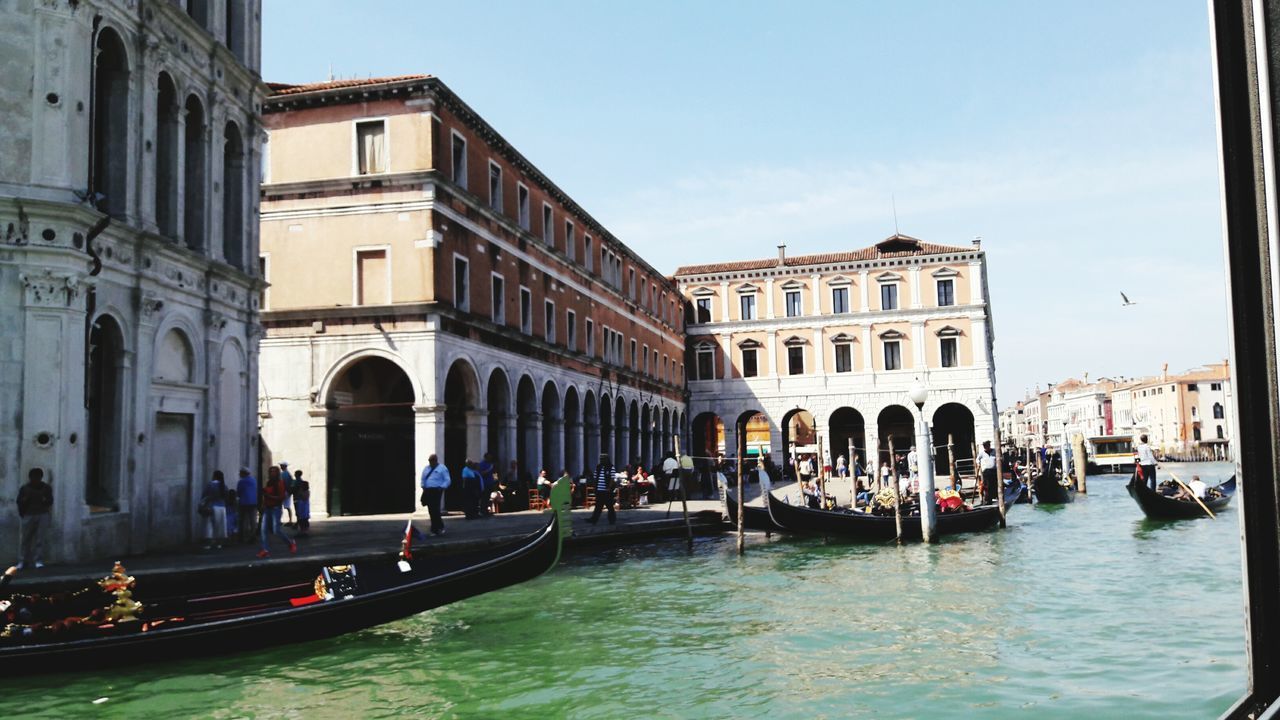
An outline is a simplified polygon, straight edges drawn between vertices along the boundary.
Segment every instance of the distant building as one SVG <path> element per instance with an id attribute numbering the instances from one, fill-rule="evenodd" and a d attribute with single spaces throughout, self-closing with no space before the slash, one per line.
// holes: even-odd
<path id="1" fill-rule="evenodd" d="M 1012 407 L 1006 408 L 1000 412 L 1000 432 L 1003 445 L 1007 447 L 1026 447 L 1024 405 L 1023 401 L 1017 401 Z"/>
<path id="2" fill-rule="evenodd" d="M 65 561 L 119 556 L 190 542 L 198 533 L 197 500 L 212 471 L 221 469 L 234 482 L 236 470 L 256 459 L 257 229 L 255 210 L 259 139 L 258 105 L 266 90 L 259 78 L 260 1 L 175 3 L 126 0 L 4 3 L 0 83 L 4 122 L 0 128 L 0 424 L 0 536 L 15 549 L 19 523 L 12 500 L 32 467 L 44 468 L 56 491 L 46 559 Z"/>
<path id="3" fill-rule="evenodd" d="M 737 438 L 738 426 L 747 426 L 754 445 L 762 446 L 763 429 L 768 429 L 768 447 L 774 462 L 790 463 L 792 446 L 801 454 L 820 451 L 827 462 L 848 453 L 851 445 L 864 462 L 886 463 L 891 437 L 896 451 L 905 452 L 914 443 L 915 411 L 906 393 L 918 381 L 930 389 L 924 412 L 932 422 L 936 447 L 953 438 L 957 457 L 972 457 L 974 443 L 994 439 L 992 334 L 984 251 L 976 244 L 966 247 L 938 245 L 896 234 L 872 246 L 847 252 L 787 257 L 782 246 L 777 258 L 680 267 L 673 276 L 688 305 L 689 406 L 695 454 L 707 457 L 757 451 Z M 944 449 L 938 454 L 942 473 L 948 468 Z"/>
<path id="4" fill-rule="evenodd" d="M 1112 434 L 1113 428 L 1110 392 L 1116 384 L 1114 380 L 1105 379 L 1092 383 L 1069 379 L 1054 386 L 1047 404 L 1048 426 L 1046 441 L 1048 445 L 1056 447 L 1071 443 L 1077 435 L 1087 438 Z"/>
<path id="5" fill-rule="evenodd" d="M 1119 402 L 1123 407 L 1121 428 L 1135 435 L 1148 434 L 1151 443 L 1160 454 L 1177 457 L 1227 459 L 1232 458 L 1230 414 L 1231 398 L 1229 366 L 1224 362 L 1170 376 L 1166 371 L 1159 376 L 1143 380 L 1123 388 Z"/>

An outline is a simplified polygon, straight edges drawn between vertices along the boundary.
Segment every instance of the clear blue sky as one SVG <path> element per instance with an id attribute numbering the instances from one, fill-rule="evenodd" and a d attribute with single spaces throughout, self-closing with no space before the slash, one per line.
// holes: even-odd
<path id="1" fill-rule="evenodd" d="M 688 263 L 773 256 L 780 241 L 794 254 L 862 248 L 892 233 L 895 197 L 900 231 L 933 242 L 964 245 L 980 234 L 989 259 L 1000 405 L 1012 404 L 1029 388 L 1074 375 L 1144 375 L 1221 360 L 1228 352 L 1207 11 L 1204 0 L 1056 3 L 1026 2 L 486 2 L 266 0 L 263 21 L 263 76 L 270 81 L 300 82 L 345 77 L 424 73 L 436 74 L 609 229 L 665 273 Z M 1121 308 L 1121 290 L 1139 304 Z"/>

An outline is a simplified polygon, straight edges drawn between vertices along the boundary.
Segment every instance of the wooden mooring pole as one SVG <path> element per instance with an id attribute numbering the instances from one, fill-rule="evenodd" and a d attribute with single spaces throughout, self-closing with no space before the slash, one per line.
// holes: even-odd
<path id="1" fill-rule="evenodd" d="M 687 539 L 687 544 L 690 551 L 693 547 L 693 536 L 687 504 L 687 494 L 686 482 L 689 478 L 686 475 L 686 470 L 682 461 L 679 470 L 682 506 L 683 515 L 686 527 Z M 680 440 L 678 434 L 674 439 L 674 445 L 677 457 L 683 460 L 681 453 Z M 687 474 L 692 475 L 692 470 Z"/>
<path id="2" fill-rule="evenodd" d="M 897 476 L 896 459 L 892 434 L 888 440 L 890 474 L 895 501 L 894 513 L 895 517 L 896 540 L 900 545 L 902 542 L 902 527 L 900 482 Z"/>
<path id="3" fill-rule="evenodd" d="M 744 481 L 743 477 L 744 471 L 744 464 L 742 453 L 739 453 L 737 463 L 737 550 L 739 555 L 744 554 L 745 542 L 744 527 Z"/>

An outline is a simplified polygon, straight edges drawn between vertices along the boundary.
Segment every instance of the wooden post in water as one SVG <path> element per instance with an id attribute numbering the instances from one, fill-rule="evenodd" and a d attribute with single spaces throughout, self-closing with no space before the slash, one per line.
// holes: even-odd
<path id="1" fill-rule="evenodd" d="M 744 530 L 744 482 L 743 477 L 744 469 L 742 453 L 739 452 L 737 462 L 737 550 L 739 555 L 744 554 L 745 541 Z"/>
<path id="2" fill-rule="evenodd" d="M 687 544 L 690 551 L 693 549 L 693 535 L 687 505 L 687 493 L 685 471 L 682 463 L 678 472 L 681 480 L 680 485 L 681 491 L 682 509 L 686 527 L 687 539 Z M 674 446 L 677 457 L 682 459 L 679 435 L 674 437 Z"/>
<path id="3" fill-rule="evenodd" d="M 902 541 L 902 528 L 900 483 L 897 475 L 896 462 L 893 439 L 891 434 L 888 441 L 889 453 L 889 466 L 891 470 L 890 476 L 892 479 L 892 483 L 895 502 L 894 513 L 895 517 L 896 539 L 900 545 Z"/>
<path id="4" fill-rule="evenodd" d="M 848 439 L 847 463 L 846 467 L 849 474 L 851 485 L 851 503 L 850 507 L 856 510 L 857 494 L 857 482 L 858 478 L 856 472 L 856 459 L 852 437 Z"/>
<path id="5" fill-rule="evenodd" d="M 1075 456 L 1076 478 L 1077 491 L 1087 495 L 1086 481 L 1087 459 L 1085 451 L 1085 442 L 1083 434 L 1077 433 L 1073 439 L 1073 452 Z"/>
<path id="6" fill-rule="evenodd" d="M 979 450 L 975 434 L 975 438 L 971 446 L 973 454 L 972 466 L 976 484 L 975 493 L 979 500 L 979 504 L 985 503 L 985 492 L 980 465 L 978 460 L 979 456 Z"/>
<path id="7" fill-rule="evenodd" d="M 962 495 L 962 488 L 960 483 L 954 450 L 953 435 L 948 432 L 947 441 L 947 448 L 949 464 L 949 473 L 952 486 L 957 493 Z"/>
<path id="8" fill-rule="evenodd" d="M 1000 429 L 997 422 L 995 429 L 995 446 L 996 476 L 997 480 L 996 487 L 996 492 L 997 500 L 1000 516 L 1000 527 L 1004 529 L 1007 525 L 1006 517 L 1005 494 L 1003 488 L 1003 466 L 1002 439 Z"/>

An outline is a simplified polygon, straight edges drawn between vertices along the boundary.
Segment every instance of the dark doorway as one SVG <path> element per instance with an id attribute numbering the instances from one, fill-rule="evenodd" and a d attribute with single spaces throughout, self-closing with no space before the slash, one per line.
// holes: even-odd
<path id="1" fill-rule="evenodd" d="M 947 446 L 949 436 L 952 442 L 956 461 L 957 473 L 967 475 L 974 475 L 973 459 L 974 455 L 975 423 L 973 413 L 966 406 L 956 403 L 945 403 L 935 411 L 932 421 L 932 434 L 934 446 L 938 448 L 935 454 L 935 474 L 939 476 L 951 474 L 951 461 Z"/>
<path id="2" fill-rule="evenodd" d="M 878 427 L 879 445 L 878 464 L 882 465 L 889 462 L 889 444 L 892 437 L 894 452 L 905 456 L 915 441 L 915 422 L 912 413 L 905 407 L 898 405 L 892 405 L 883 409 L 878 417 L 877 423 Z"/>
<path id="3" fill-rule="evenodd" d="M 855 463 L 855 456 L 865 469 L 867 462 L 867 450 L 865 446 L 865 422 L 861 412 L 849 407 L 841 407 L 832 413 L 829 423 L 830 443 L 830 455 L 834 468 L 839 457 L 844 456 L 851 473 Z M 849 449 L 852 445 L 852 455 Z"/>
<path id="4" fill-rule="evenodd" d="M 326 401 L 330 414 L 327 430 L 328 448 L 328 508 L 331 516 L 412 512 L 417 484 L 414 465 L 413 389 L 409 378 L 399 366 L 385 358 L 371 357 L 354 362 L 336 381 Z"/>

